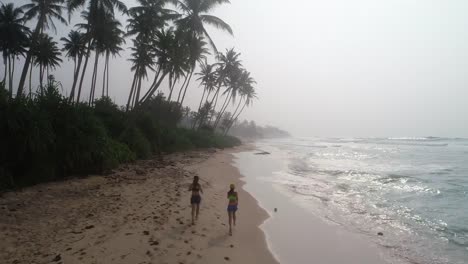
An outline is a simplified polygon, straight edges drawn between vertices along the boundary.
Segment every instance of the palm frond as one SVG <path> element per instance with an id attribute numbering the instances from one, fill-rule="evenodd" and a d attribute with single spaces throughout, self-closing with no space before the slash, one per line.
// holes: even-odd
<path id="1" fill-rule="evenodd" d="M 202 15 L 200 17 L 202 21 L 217 28 L 225 31 L 232 35 L 233 35 L 233 33 L 232 29 L 229 24 L 228 24 L 221 19 L 215 16 L 209 15 Z"/>

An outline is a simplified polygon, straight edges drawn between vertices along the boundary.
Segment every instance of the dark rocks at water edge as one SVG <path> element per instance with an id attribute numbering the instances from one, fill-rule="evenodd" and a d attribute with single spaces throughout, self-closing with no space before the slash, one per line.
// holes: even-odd
<path id="1" fill-rule="evenodd" d="M 260 152 L 255 153 L 255 155 L 267 155 L 271 154 L 271 153 L 264 151 Z"/>

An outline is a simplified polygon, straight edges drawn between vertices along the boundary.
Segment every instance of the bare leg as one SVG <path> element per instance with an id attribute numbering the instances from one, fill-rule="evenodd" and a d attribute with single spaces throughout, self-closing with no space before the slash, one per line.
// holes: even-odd
<path id="1" fill-rule="evenodd" d="M 200 204 L 196 204 L 196 213 L 195 220 L 198 221 L 198 217 L 199 213 Z"/>
<path id="2" fill-rule="evenodd" d="M 197 205 L 194 204 L 190 205 L 192 206 L 192 214 L 191 212 L 192 219 L 192 225 L 196 224 L 195 223 L 194 220 L 195 222 L 195 209 L 196 211 L 195 206 Z"/>
<path id="3" fill-rule="evenodd" d="M 236 212 L 234 212 L 236 211 L 232 212 L 233 218 L 233 225 L 236 226 Z"/>
<path id="4" fill-rule="evenodd" d="M 232 212 L 228 212 L 229 220 L 229 235 L 233 236 L 232 235 L 232 226 L 233 214 Z"/>

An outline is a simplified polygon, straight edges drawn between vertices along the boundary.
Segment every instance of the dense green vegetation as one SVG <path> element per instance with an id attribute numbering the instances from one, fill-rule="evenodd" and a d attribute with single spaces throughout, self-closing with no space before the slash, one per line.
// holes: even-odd
<path id="1" fill-rule="evenodd" d="M 220 18 L 210 14 L 216 6 L 230 3 L 228 0 L 137 0 L 135 6 L 128 7 L 120 0 L 28 0 L 27 4 L 17 7 L 14 0 L 0 5 L 0 50 L 3 56 L 3 76 L 0 83 L 0 188 L 7 188 L 63 178 L 68 175 L 103 172 L 125 162 L 148 158 L 154 154 L 206 147 L 230 147 L 241 143 L 235 138 L 226 135 L 244 110 L 256 97 L 254 86 L 255 82 L 240 60 L 240 54 L 233 48 L 220 53 L 207 31 L 207 24 L 232 35 L 232 28 Z M 113 92 L 109 81 L 112 73 L 110 60 L 129 49 L 132 77 L 132 83 L 119 84 L 119 89 L 127 87 L 128 95 L 125 105 L 120 107 L 110 100 Z M 203 91 L 202 97 L 193 110 L 184 105 L 190 83 L 196 80 Z M 62 67 L 65 60 L 74 62 L 70 76 L 59 76 L 72 80 L 71 86 L 63 88 L 53 75 L 55 68 Z M 55 23 L 68 24 L 78 13 L 82 19 L 77 25 L 69 25 L 70 32 L 58 32 L 60 39 L 48 34 L 56 30 Z M 15 75 L 16 61 L 22 67 Z M 163 95 L 162 86 L 170 92 Z"/>
<path id="2" fill-rule="evenodd" d="M 71 175 L 105 172 L 121 163 L 133 161 L 138 158 L 145 159 L 155 154 L 209 147 L 224 148 L 241 144 L 237 138 L 215 134 L 202 130 L 198 131 L 175 127 L 183 115 L 177 104 L 168 102 L 160 95 L 150 100 L 146 106 L 134 112 L 127 112 L 117 106 L 109 98 L 104 97 L 96 101 L 93 107 L 84 103 L 72 104 L 57 91 L 56 81 L 50 80 L 42 95 L 32 98 L 23 98 L 19 100 L 8 100 L 8 91 L 0 87 L 0 158 L 0 189 L 29 185 L 45 181 L 56 180 Z"/>
<path id="3" fill-rule="evenodd" d="M 252 139 L 276 138 L 290 137 L 290 134 L 288 132 L 272 126 L 265 126 L 265 127 L 257 125 L 254 121 L 249 121 L 245 120 L 241 122 L 235 122 L 230 129 L 229 134 L 236 137 Z"/>

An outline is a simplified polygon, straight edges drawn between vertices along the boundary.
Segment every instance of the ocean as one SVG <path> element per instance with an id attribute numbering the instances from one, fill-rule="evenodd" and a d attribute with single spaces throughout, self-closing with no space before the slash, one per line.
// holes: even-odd
<path id="1" fill-rule="evenodd" d="M 258 155 L 253 151 L 236 154 L 235 163 L 245 177 L 246 187 L 272 217 L 263 226 L 270 247 L 283 264 L 306 263 L 306 258 L 297 257 L 299 250 L 310 250 L 308 246 L 286 250 L 288 243 L 281 243 L 285 236 L 274 233 L 280 228 L 287 233 L 288 227 L 298 219 L 316 218 L 332 227 L 328 230 L 342 229 L 372 244 L 389 263 L 440 264 L 468 264 L 468 139 L 424 137 L 420 138 L 292 138 L 263 140 L 256 143 L 256 148 L 272 153 L 268 155 Z M 306 227 L 312 220 L 306 220 L 299 232 L 305 237 L 313 237 L 315 231 Z M 277 213 L 285 210 L 277 206 L 300 208 L 289 214 L 281 216 Z"/>

